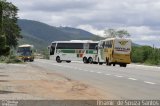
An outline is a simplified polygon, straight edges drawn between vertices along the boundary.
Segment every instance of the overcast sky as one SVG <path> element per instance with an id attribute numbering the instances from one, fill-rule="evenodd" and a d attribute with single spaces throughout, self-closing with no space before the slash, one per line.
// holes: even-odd
<path id="1" fill-rule="evenodd" d="M 132 35 L 133 41 L 138 43 L 141 44 L 151 44 L 149 45 L 155 44 L 155 45 L 160 47 L 160 0 L 6 0 L 10 2 L 11 2 L 19 8 L 19 15 L 18 13 L 19 18 L 23 19 L 27 19 L 39 21 L 46 23 L 52 26 L 67 26 L 84 29 L 93 33 L 99 35 L 103 36 L 103 30 L 109 28 L 126 29 Z"/>

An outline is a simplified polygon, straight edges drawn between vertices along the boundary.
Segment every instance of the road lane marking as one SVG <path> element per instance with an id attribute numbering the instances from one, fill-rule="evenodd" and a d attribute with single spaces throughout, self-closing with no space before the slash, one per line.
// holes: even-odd
<path id="1" fill-rule="evenodd" d="M 78 69 L 82 71 L 84 70 L 82 69 Z"/>
<path id="2" fill-rule="evenodd" d="M 122 78 L 124 76 L 117 75 L 113 75 L 116 77 Z"/>
<path id="3" fill-rule="evenodd" d="M 108 76 L 112 74 L 104 74 Z"/>
<path id="4" fill-rule="evenodd" d="M 101 74 L 103 72 L 97 72 L 95 73 Z"/>
<path id="5" fill-rule="evenodd" d="M 87 70 L 82 70 L 87 72 L 89 71 Z"/>
<path id="6" fill-rule="evenodd" d="M 93 71 L 88 71 L 91 72 L 95 72 Z"/>
<path id="7" fill-rule="evenodd" d="M 130 80 L 134 80 L 134 81 L 138 79 L 132 78 L 127 78 Z"/>
<path id="8" fill-rule="evenodd" d="M 155 85 L 153 84 L 157 84 L 152 82 L 146 81 L 144 81 L 145 83 Z"/>

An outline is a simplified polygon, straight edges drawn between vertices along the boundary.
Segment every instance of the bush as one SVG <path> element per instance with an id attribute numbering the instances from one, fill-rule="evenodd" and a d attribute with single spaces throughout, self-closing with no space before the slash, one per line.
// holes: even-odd
<path id="1" fill-rule="evenodd" d="M 16 57 L 17 56 L 12 55 L 10 56 L 7 58 L 6 57 L 5 63 L 21 63 L 23 62 Z"/>
<path id="2" fill-rule="evenodd" d="M 5 63 L 24 63 L 20 60 L 19 60 L 17 56 L 12 53 L 14 52 L 11 52 L 9 56 L 1 56 L 0 58 L 0 62 Z"/>
<path id="3" fill-rule="evenodd" d="M 139 47 L 133 47 L 132 50 L 132 54 L 131 59 L 132 57 L 132 62 L 137 63 L 143 63 L 153 65 L 160 65 L 160 49 L 153 48 L 149 46 L 143 46 Z"/>

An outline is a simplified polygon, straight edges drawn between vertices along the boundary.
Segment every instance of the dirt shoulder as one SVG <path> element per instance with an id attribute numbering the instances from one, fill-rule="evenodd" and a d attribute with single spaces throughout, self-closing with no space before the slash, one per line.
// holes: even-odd
<path id="1" fill-rule="evenodd" d="M 83 82 L 73 80 L 61 74 L 53 72 L 51 72 L 47 70 L 27 64 L 0 64 L 0 99 L 7 99 L 30 100 L 35 100 L 39 99 L 48 100 L 60 100 L 67 99 L 78 100 L 76 99 L 85 100 L 91 100 L 96 99 L 94 100 L 101 99 L 108 99 L 108 97 L 104 95 L 105 93 L 99 89 L 93 87 Z"/>

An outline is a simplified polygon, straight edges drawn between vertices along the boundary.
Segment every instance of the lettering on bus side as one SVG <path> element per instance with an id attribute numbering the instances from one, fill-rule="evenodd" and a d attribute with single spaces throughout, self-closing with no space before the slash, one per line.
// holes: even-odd
<path id="1" fill-rule="evenodd" d="M 130 48 L 127 48 L 115 47 L 116 51 L 124 51 L 125 52 L 130 51 Z"/>

